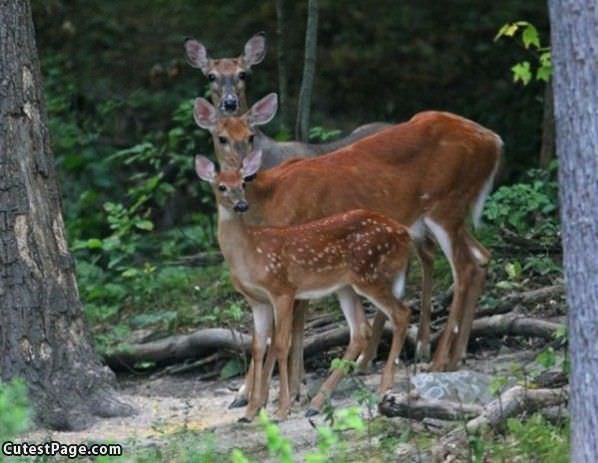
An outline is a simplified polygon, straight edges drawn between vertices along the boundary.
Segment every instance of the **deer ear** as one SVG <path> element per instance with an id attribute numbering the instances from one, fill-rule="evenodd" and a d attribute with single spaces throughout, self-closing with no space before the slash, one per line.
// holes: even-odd
<path id="1" fill-rule="evenodd" d="M 271 121 L 277 112 L 278 104 L 278 98 L 276 93 L 271 93 L 257 102 L 256 102 L 246 114 L 245 117 L 248 123 L 252 126 L 264 125 Z"/>
<path id="2" fill-rule="evenodd" d="M 195 158 L 195 169 L 197 174 L 199 178 L 209 183 L 213 183 L 216 177 L 216 170 L 213 162 L 204 156 L 198 154 Z"/>
<path id="3" fill-rule="evenodd" d="M 184 45 L 186 53 L 187 62 L 193 67 L 201 69 L 201 70 L 206 76 L 209 71 L 209 59 L 206 48 L 202 44 L 196 40 L 192 38 L 186 38 Z"/>
<path id="4" fill-rule="evenodd" d="M 258 64 L 265 58 L 266 52 L 266 40 L 264 32 L 259 32 L 250 38 L 245 45 L 244 52 L 242 56 L 243 60 L 248 67 Z"/>
<path id="5" fill-rule="evenodd" d="M 240 172 L 243 178 L 251 177 L 257 173 L 261 166 L 262 158 L 262 150 L 258 149 L 253 151 L 243 159 L 241 170 Z"/>
<path id="6" fill-rule="evenodd" d="M 201 97 L 195 99 L 194 103 L 193 112 L 194 119 L 197 125 L 202 128 L 210 131 L 216 126 L 218 119 L 218 113 L 215 107 L 209 102 L 205 99 Z"/>

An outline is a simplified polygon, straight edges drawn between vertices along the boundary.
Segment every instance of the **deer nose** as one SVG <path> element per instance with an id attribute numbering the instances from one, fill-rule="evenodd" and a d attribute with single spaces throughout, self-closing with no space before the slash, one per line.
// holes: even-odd
<path id="1" fill-rule="evenodd" d="M 225 111 L 227 111 L 231 112 L 236 110 L 237 108 L 237 102 L 236 98 L 226 98 L 223 102 L 223 107 Z"/>
<path id="2" fill-rule="evenodd" d="M 247 211 L 249 209 L 249 205 L 246 200 L 241 200 L 236 203 L 233 208 L 235 210 L 234 211 L 242 213 Z"/>

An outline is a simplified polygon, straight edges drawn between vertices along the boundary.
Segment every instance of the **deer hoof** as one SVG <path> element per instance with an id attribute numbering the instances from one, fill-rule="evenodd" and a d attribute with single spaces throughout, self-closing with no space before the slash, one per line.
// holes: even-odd
<path id="1" fill-rule="evenodd" d="M 252 418 L 251 418 L 244 416 L 237 420 L 238 423 L 250 423 L 252 422 Z"/>
<path id="2" fill-rule="evenodd" d="M 314 408 L 308 408 L 306 412 L 305 413 L 305 417 L 309 418 L 317 415 L 320 413 L 319 410 L 318 410 Z"/>
<path id="3" fill-rule="evenodd" d="M 246 406 L 248 403 L 247 399 L 242 397 L 236 397 L 231 403 L 228 407 L 230 409 L 236 408 L 240 408 Z"/>

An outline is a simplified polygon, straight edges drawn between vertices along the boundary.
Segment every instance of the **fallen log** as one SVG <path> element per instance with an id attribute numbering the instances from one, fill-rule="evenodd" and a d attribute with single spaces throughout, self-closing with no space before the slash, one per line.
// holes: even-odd
<path id="1" fill-rule="evenodd" d="M 517 313 L 507 313 L 494 315 L 474 320 L 471 333 L 471 337 L 498 337 L 507 335 L 512 336 L 538 337 L 550 340 L 554 339 L 556 334 L 563 326 L 562 324 L 535 318 L 527 317 Z M 431 341 L 433 346 L 436 344 L 441 334 L 440 331 L 433 334 Z"/>
<path id="2" fill-rule="evenodd" d="M 528 415 L 545 408 L 559 405 L 564 403 L 568 400 L 569 390 L 568 386 L 555 389 L 528 389 L 518 385 L 507 390 L 496 400 L 487 405 L 479 416 L 470 420 L 463 426 L 459 426 L 442 438 L 437 446 L 433 448 L 432 452 L 436 461 L 444 461 L 448 455 L 462 455 L 464 450 L 468 449 L 468 436 L 489 428 L 501 428 L 507 419 L 524 413 Z"/>
<path id="3" fill-rule="evenodd" d="M 509 312 L 519 305 L 526 306 L 543 302 L 549 299 L 553 299 L 562 296 L 565 292 L 563 284 L 558 284 L 525 291 L 508 294 L 501 298 L 495 307 L 479 310 L 476 314 L 476 318 L 482 318 L 487 316 Z"/>
<path id="4" fill-rule="evenodd" d="M 481 405 L 460 403 L 446 400 L 428 400 L 415 396 L 407 394 L 394 395 L 388 394 L 382 400 L 378 406 L 379 413 L 388 417 L 401 417 L 419 420 L 426 418 L 430 418 L 450 421 L 467 419 L 476 417 L 483 413 L 484 409 Z"/>
<path id="5" fill-rule="evenodd" d="M 198 358 L 212 353 L 218 350 L 226 350 L 243 353 L 249 350 L 251 343 L 251 337 L 231 329 L 217 328 L 202 329 L 190 334 L 173 336 L 157 341 L 140 344 L 133 344 L 124 346 L 113 352 L 105 355 L 104 359 L 107 365 L 115 371 L 133 368 L 135 364 L 142 362 L 152 362 L 159 366 L 180 362 L 190 358 Z"/>

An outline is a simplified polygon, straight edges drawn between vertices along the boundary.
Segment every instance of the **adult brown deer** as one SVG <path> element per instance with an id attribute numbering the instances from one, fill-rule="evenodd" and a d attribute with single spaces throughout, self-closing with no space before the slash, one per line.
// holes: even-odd
<path id="1" fill-rule="evenodd" d="M 257 150 L 245 158 L 240 169 L 226 170 L 216 174 L 214 163 L 202 156 L 196 156 L 196 171 L 199 177 L 212 185 L 218 203 L 218 239 L 221 250 L 231 269 L 231 276 L 236 289 L 244 295 L 254 314 L 254 335 L 252 353 L 254 363 L 252 391 L 244 420 L 252 421 L 260 407 L 265 405 L 274 359 L 279 363 L 280 381 L 278 418 L 286 419 L 290 406 L 290 393 L 287 361 L 295 300 L 319 298 L 349 286 L 365 297 L 389 318 L 393 332 L 391 350 L 380 381 L 380 394 L 385 393 L 393 384 L 395 363 L 404 342 L 411 311 L 399 301 L 404 292 L 405 276 L 410 250 L 409 230 L 396 222 L 379 214 L 360 209 L 349 211 L 299 225 L 284 227 L 270 227 L 248 226 L 242 217 L 251 207 L 251 201 L 246 200 L 244 179 L 256 174 L 261 162 L 261 151 Z M 351 330 L 355 333 L 343 359 L 352 361 L 365 349 L 369 325 L 362 313 L 360 318 L 347 317 Z M 329 393 L 342 375 L 342 369 L 338 368 L 322 388 Z M 264 366 L 263 361 L 268 338 L 272 336 L 272 312 L 267 304 L 273 305 L 274 337 Z"/>
<path id="2" fill-rule="evenodd" d="M 484 284 L 489 253 L 471 234 L 467 222 L 469 216 L 478 222 L 486 198 L 490 191 L 501 158 L 502 141 L 498 135 L 470 120 L 445 112 L 428 111 L 417 114 L 408 121 L 391 127 L 324 156 L 292 161 L 258 174 L 247 186 L 246 194 L 254 209 L 247 217 L 248 222 L 279 226 L 298 224 L 357 208 L 361 208 L 381 213 L 409 227 L 415 239 L 427 271 L 418 338 L 422 350 L 429 350 L 429 332 L 431 277 L 431 256 L 421 250 L 427 236 L 433 236 L 451 264 L 454 293 L 447 322 L 435 352 L 432 364 L 433 370 L 451 370 L 456 368 L 466 349 L 477 299 Z M 256 125 L 268 121 L 276 110 L 276 97 L 271 95 L 257 102 L 244 116 L 221 119 L 205 100 L 197 99 L 194 110 L 195 119 L 199 126 L 210 130 L 214 136 L 226 137 L 230 147 L 227 162 L 236 162 L 238 166 L 251 150 Z M 362 359 L 364 363 L 372 356 L 382 328 L 381 317 L 378 313 L 374 327 L 373 341 Z M 311 405 L 317 409 L 324 398 L 316 396 Z M 299 325 L 293 330 L 303 330 Z"/>
<path id="3" fill-rule="evenodd" d="M 208 78 L 212 102 L 220 114 L 226 116 L 232 116 L 245 113 L 248 109 L 246 93 L 246 85 L 253 66 L 260 63 L 264 59 L 266 52 L 266 40 L 263 33 L 258 33 L 251 37 L 244 46 L 244 51 L 239 57 L 214 59 L 209 57 L 206 47 L 198 41 L 189 37 L 184 44 L 188 63 L 192 66 L 199 69 Z M 326 153 L 350 144 L 359 139 L 388 127 L 390 124 L 377 122 L 360 126 L 349 135 L 333 142 L 317 144 L 306 143 L 295 141 L 283 142 L 277 141 L 256 129 L 254 135 L 254 142 L 256 149 L 261 149 L 263 153 L 262 169 L 268 169 L 288 159 L 300 156 L 305 157 Z M 215 139 L 215 150 L 218 154 L 223 146 L 218 139 Z"/>

